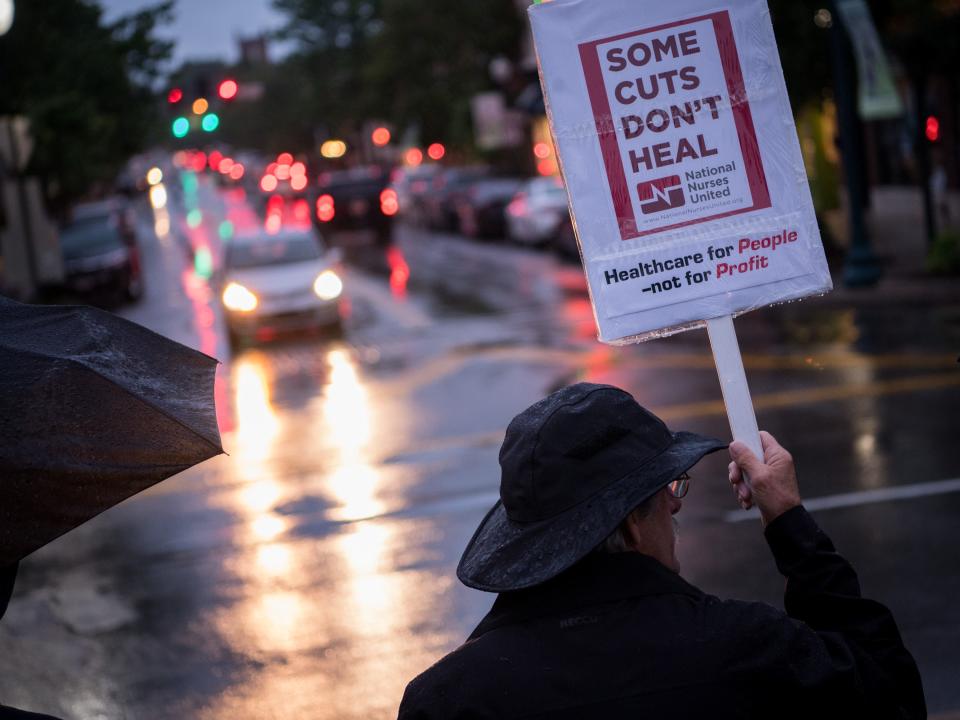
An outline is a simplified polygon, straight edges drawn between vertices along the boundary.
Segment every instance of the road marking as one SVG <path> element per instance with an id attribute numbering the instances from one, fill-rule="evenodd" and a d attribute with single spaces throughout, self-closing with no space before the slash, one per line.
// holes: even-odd
<path id="1" fill-rule="evenodd" d="M 803 505 L 809 511 L 814 512 L 946 494 L 960 492 L 960 478 L 908 485 L 883 488 L 805 499 Z M 405 519 L 473 511 L 479 508 L 490 508 L 499 498 L 499 493 L 491 491 L 481 491 L 419 503 L 404 508 L 377 514 L 365 519 Z M 755 508 L 748 511 L 737 510 L 725 513 L 722 517 L 723 522 L 734 523 L 759 520 L 759 513 Z"/>
<path id="2" fill-rule="evenodd" d="M 960 373 L 953 372 L 948 374 L 939 374 L 870 383 L 852 386 L 848 385 L 786 391 L 754 396 L 754 405 L 759 410 L 764 410 L 838 400 L 929 390 L 960 385 Z M 867 491 L 828 498 L 815 499 L 804 502 L 809 509 L 829 509 L 846 505 L 830 505 L 831 502 L 846 502 L 845 498 L 854 497 L 858 499 L 850 504 L 860 504 L 949 492 L 960 490 L 960 479 L 925 484 Z M 453 453 L 461 449 L 496 446 L 502 442 L 504 431 L 493 431 L 446 438 L 418 446 L 415 450 L 393 452 L 380 461 L 387 463 L 416 463 L 423 460 L 422 453 Z M 725 404 L 720 400 L 653 408 L 658 416 L 667 421 L 725 415 Z M 735 522 L 756 517 L 750 513 L 736 511 L 724 516 L 727 521 Z M 959 483 L 956 489 L 942 489 L 951 487 L 950 483 Z M 931 492 L 928 487 L 938 488 Z"/>
<path id="3" fill-rule="evenodd" d="M 839 494 L 803 500 L 803 506 L 810 511 L 820 511 L 922 497 L 960 492 L 960 478 L 952 479 Z M 723 517 L 725 522 L 732 523 L 758 519 L 760 514 L 755 507 L 749 511 L 738 510 L 726 513 Z"/>
<path id="4" fill-rule="evenodd" d="M 754 408 L 759 411 L 864 397 L 872 397 L 960 386 L 960 372 L 932 374 L 916 377 L 879 381 L 854 385 L 848 384 L 836 386 L 815 387 L 763 394 L 753 396 Z M 722 400 L 654 407 L 654 412 L 665 421 L 725 415 L 725 406 Z"/>
<path id="5" fill-rule="evenodd" d="M 957 367 L 957 356 L 953 354 L 892 354 L 870 355 L 855 353 L 832 353 L 823 355 L 789 355 L 785 356 L 750 354 L 743 355 L 745 369 L 758 371 L 775 370 L 793 370 L 816 371 L 835 369 L 869 368 L 874 369 L 944 369 Z M 667 353 L 651 355 L 633 354 L 616 357 L 617 364 L 635 366 L 642 369 L 691 369 L 714 370 L 715 366 L 712 353 Z M 596 353 L 596 349 L 534 347 L 518 345 L 483 348 L 480 353 L 487 357 L 506 360 L 544 360 L 578 362 Z"/>

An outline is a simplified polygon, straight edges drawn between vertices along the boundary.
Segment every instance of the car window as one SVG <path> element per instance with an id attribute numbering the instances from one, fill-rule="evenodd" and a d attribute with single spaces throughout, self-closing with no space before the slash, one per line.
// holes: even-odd
<path id="1" fill-rule="evenodd" d="M 231 268 L 240 269 L 288 264 L 319 259 L 322 257 L 320 242 L 312 236 L 300 236 L 291 238 L 271 238 L 250 242 L 241 243 L 230 246 L 227 253 L 226 265 Z"/>
<path id="2" fill-rule="evenodd" d="M 566 197 L 566 192 L 561 182 L 555 178 L 543 178 L 532 181 L 529 186 L 529 191 L 531 195 L 554 198 Z"/>
<path id="3" fill-rule="evenodd" d="M 69 259 L 87 257 L 112 251 L 124 246 L 115 223 L 110 222 L 101 217 L 95 217 L 74 223 L 61 231 L 60 238 L 62 250 L 65 258 Z"/>

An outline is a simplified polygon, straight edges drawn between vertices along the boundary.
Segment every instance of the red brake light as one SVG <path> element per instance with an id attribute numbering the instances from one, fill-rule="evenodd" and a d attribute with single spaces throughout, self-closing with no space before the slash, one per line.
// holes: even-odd
<path id="1" fill-rule="evenodd" d="M 272 192 L 277 189 L 278 183 L 277 178 L 272 175 L 264 175 L 261 180 L 260 185 L 261 190 L 265 192 Z"/>
<path id="2" fill-rule="evenodd" d="M 391 216 L 396 215 L 399 209 L 398 197 L 396 191 L 390 188 L 387 188 L 382 191 L 380 195 L 380 202 L 381 210 L 384 215 Z"/>
<path id="3" fill-rule="evenodd" d="M 322 222 L 328 222 L 334 219 L 335 215 L 335 202 L 333 197 L 330 194 L 320 195 L 316 203 L 317 218 Z"/>
<path id="4" fill-rule="evenodd" d="M 526 195 L 520 194 L 513 199 L 507 207 L 507 211 L 514 217 L 521 217 L 527 213 L 527 206 Z"/>

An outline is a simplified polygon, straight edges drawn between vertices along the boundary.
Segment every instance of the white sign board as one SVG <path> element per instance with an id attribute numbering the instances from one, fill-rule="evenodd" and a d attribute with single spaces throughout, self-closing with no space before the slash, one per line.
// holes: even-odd
<path id="1" fill-rule="evenodd" d="M 677 0 L 671 3 L 639 3 L 635 0 L 553 0 L 529 8 L 548 113 L 569 195 L 601 341 L 628 342 L 699 326 L 707 319 L 736 314 L 772 303 L 829 291 L 831 284 L 765 0 Z"/>

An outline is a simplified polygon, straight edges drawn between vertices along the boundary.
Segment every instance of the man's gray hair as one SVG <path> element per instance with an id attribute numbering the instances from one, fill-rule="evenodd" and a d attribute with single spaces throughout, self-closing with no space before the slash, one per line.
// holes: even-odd
<path id="1" fill-rule="evenodd" d="M 615 554 L 629 551 L 626 535 L 624 531 L 626 521 L 631 517 L 640 520 L 646 517 L 651 513 L 656 495 L 653 495 L 631 511 L 617 527 L 612 531 L 608 537 L 595 548 L 594 552 L 602 554 Z"/>

